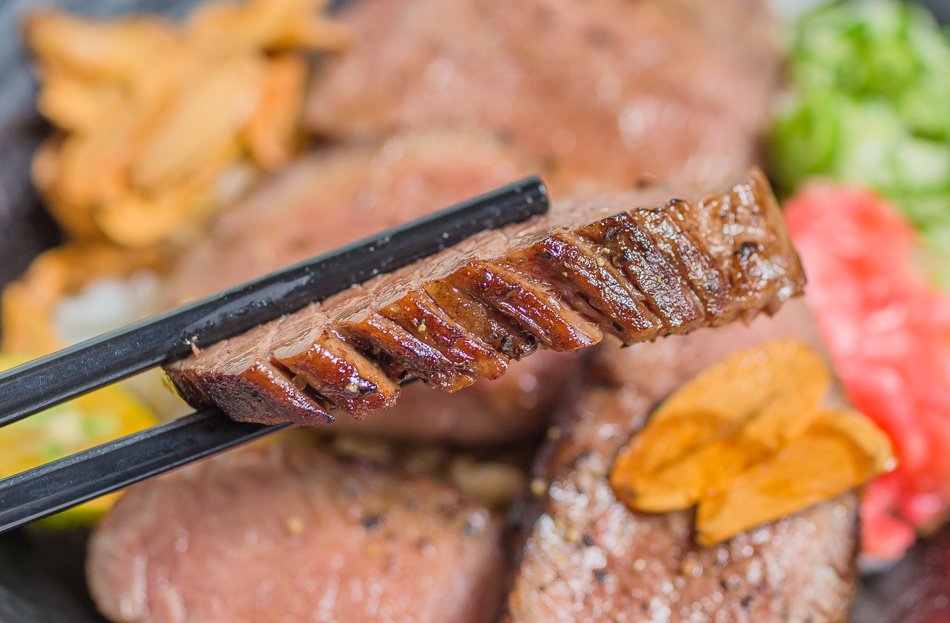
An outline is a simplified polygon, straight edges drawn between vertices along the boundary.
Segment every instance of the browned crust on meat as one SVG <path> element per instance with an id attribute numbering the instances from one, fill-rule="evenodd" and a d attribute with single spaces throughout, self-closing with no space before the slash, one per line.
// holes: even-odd
<path id="1" fill-rule="evenodd" d="M 337 407 L 357 417 L 392 405 L 398 395 L 398 382 L 410 375 L 449 392 L 471 385 L 479 376 L 495 378 L 504 372 L 510 359 L 523 357 L 538 347 L 566 352 L 598 343 L 606 331 L 627 344 L 723 323 L 775 309 L 782 301 L 801 292 L 804 276 L 768 184 L 760 171 L 754 171 L 724 192 L 691 201 L 673 200 L 660 207 L 641 207 L 638 195 L 601 199 L 567 206 L 529 224 L 506 228 L 335 297 L 167 367 L 170 376 L 188 400 L 209 400 L 238 419 L 277 418 L 308 424 L 327 419 L 327 407 Z M 286 337 L 294 331 L 277 327 L 306 327 L 305 336 Z"/>

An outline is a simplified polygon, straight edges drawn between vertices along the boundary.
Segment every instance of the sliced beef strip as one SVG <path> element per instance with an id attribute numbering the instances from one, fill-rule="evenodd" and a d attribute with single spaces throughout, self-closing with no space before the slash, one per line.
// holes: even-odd
<path id="1" fill-rule="evenodd" d="M 377 135 L 395 128 L 474 124 L 500 133 L 545 169 L 545 174 L 558 194 L 580 190 L 628 188 L 643 179 L 713 183 L 751 162 L 767 117 L 769 99 L 778 83 L 780 56 L 774 43 L 776 27 L 761 0 L 586 0 L 529 0 L 518 2 L 503 0 L 362 0 L 345 7 L 340 15 L 357 36 L 351 49 L 327 61 L 313 82 L 305 115 L 312 129 L 325 136 L 354 138 Z"/>
<path id="2" fill-rule="evenodd" d="M 607 475 L 619 448 L 642 427 L 653 405 L 699 371 L 735 351 L 773 339 L 795 337 L 820 347 L 815 325 L 802 302 L 791 301 L 772 318 L 759 318 L 747 326 L 739 324 L 622 349 L 598 349 L 594 369 L 599 379 L 561 414 L 536 462 L 534 491 L 544 494 L 526 506 L 520 517 L 525 539 L 506 609 L 508 622 L 576 621 L 759 622 L 844 622 L 856 591 L 857 501 L 855 494 L 846 494 L 770 524 L 740 534 L 723 543 L 706 548 L 695 545 L 692 511 L 655 514 L 632 512 L 614 497 Z"/>
<path id="3" fill-rule="evenodd" d="M 500 373 L 507 359 L 525 355 L 536 347 L 567 352 L 597 343 L 607 331 L 627 344 L 688 331 L 701 325 L 716 326 L 775 307 L 801 291 L 805 276 L 784 229 L 781 216 L 764 176 L 756 170 L 721 192 L 688 201 L 676 201 L 654 208 L 663 189 L 558 204 L 544 218 L 475 236 L 432 257 L 210 347 L 165 369 L 195 407 L 213 403 L 238 420 L 256 421 L 282 419 L 311 424 L 329 420 L 331 404 L 359 418 L 395 403 L 400 379 L 410 375 L 450 392 L 471 384 L 480 370 L 488 379 Z M 718 269 L 733 306 L 723 310 L 722 301 L 694 288 L 680 268 L 690 259 L 668 260 L 660 250 L 684 247 L 687 230 L 696 253 L 709 256 L 705 264 Z M 680 221 L 682 230 L 670 240 L 652 238 L 633 216 L 640 210 L 668 213 Z M 452 291 L 462 293 L 467 305 L 452 305 Z M 455 335 L 450 349 L 444 336 Z M 492 327 L 508 325 L 510 334 Z"/>
<path id="4" fill-rule="evenodd" d="M 182 258 L 168 281 L 168 306 L 207 295 L 356 240 L 497 187 L 532 171 L 515 152 L 484 132 L 436 130 L 401 133 L 367 145 L 331 147 L 309 155 L 277 175 L 220 217 L 206 238 Z M 543 352 L 524 362 L 511 362 L 508 373 L 498 380 L 478 379 L 467 392 L 450 396 L 417 383 L 403 389 L 400 402 L 387 412 L 385 417 L 360 421 L 339 418 L 332 430 L 350 430 L 407 439 L 444 440 L 459 444 L 504 443 L 537 435 L 569 382 L 579 374 L 579 357 Z M 512 338 L 510 355 L 519 356 L 528 345 L 517 341 L 516 332 L 502 316 L 486 317 L 487 329 Z M 441 305 L 466 305 L 458 291 L 438 297 Z M 337 357 L 328 364 L 351 365 Z M 302 400 L 291 389 L 289 401 Z M 340 353 L 332 341 L 324 348 Z M 309 420 L 310 412 L 298 413 L 303 420 Z"/>
<path id="5" fill-rule="evenodd" d="M 242 622 L 277 623 L 389 621 L 484 623 L 495 620 L 502 596 L 505 559 L 500 524 L 488 511 L 464 499 L 454 488 L 424 477 L 401 473 L 398 469 L 338 458 L 315 449 L 285 442 L 267 447 L 235 451 L 132 487 L 99 524 L 90 542 L 87 569 L 90 590 L 100 610 L 113 621 L 131 623 Z"/>

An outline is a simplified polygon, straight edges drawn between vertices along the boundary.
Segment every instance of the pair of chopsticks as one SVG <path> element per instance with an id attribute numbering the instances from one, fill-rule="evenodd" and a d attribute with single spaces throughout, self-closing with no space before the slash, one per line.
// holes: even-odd
<path id="1" fill-rule="evenodd" d="M 0 426 L 7 425 L 50 407 L 161 364 L 190 355 L 193 342 L 203 346 L 231 337 L 384 273 L 390 272 L 449 247 L 479 232 L 518 222 L 546 212 L 549 206 L 546 188 L 539 177 L 531 177 L 267 276 L 0 373 Z M 36 520 L 166 471 L 289 426 L 284 424 L 274 426 L 236 422 L 212 407 L 0 480 L 0 532 Z"/>

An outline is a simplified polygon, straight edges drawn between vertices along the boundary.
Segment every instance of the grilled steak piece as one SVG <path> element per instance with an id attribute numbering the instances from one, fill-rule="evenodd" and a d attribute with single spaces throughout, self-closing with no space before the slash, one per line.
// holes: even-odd
<path id="1" fill-rule="evenodd" d="M 238 622 L 273 623 L 398 621 L 479 623 L 495 620 L 502 595 L 504 560 L 500 525 L 486 510 L 463 499 L 454 488 L 426 478 L 400 473 L 392 468 L 345 460 L 294 444 L 235 451 L 132 487 L 98 526 L 90 544 L 86 570 L 91 590 L 99 609 L 112 620 L 133 623 Z"/>
<path id="2" fill-rule="evenodd" d="M 661 190 L 559 204 L 546 217 L 476 236 L 439 254 L 224 341 L 165 368 L 181 392 L 195 407 L 215 403 L 235 419 L 268 422 L 287 420 L 314 425 L 331 419 L 327 409 L 335 406 L 359 418 L 394 404 L 400 380 L 410 375 L 449 392 L 471 385 L 477 377 L 498 378 L 512 359 L 519 359 L 539 348 L 564 352 L 595 344 L 607 333 L 627 344 L 755 316 L 761 309 L 770 312 L 802 289 L 804 277 L 768 184 L 758 171 L 722 192 L 692 201 L 672 200 L 656 208 Z M 645 225 L 652 213 L 665 221 L 666 229 Z"/>
<path id="3" fill-rule="evenodd" d="M 599 383 L 589 388 L 561 416 L 535 466 L 536 492 L 542 483 L 547 491 L 524 511 L 523 523 L 526 539 L 507 605 L 509 622 L 585 621 L 750 622 L 844 622 L 856 591 L 857 497 L 850 493 L 705 549 L 695 544 L 692 511 L 653 514 L 633 512 L 614 497 L 607 476 L 618 449 L 641 428 L 654 404 L 698 372 L 733 352 L 775 338 L 798 337 L 817 345 L 820 339 L 803 304 L 791 302 L 772 318 L 760 318 L 748 326 L 738 324 L 713 331 L 701 331 L 623 350 L 604 348 L 598 352 Z"/>
<path id="4" fill-rule="evenodd" d="M 775 27 L 761 0 L 584 0 L 532 0 L 517 2 L 506 0 L 360 0 L 341 11 L 341 18 L 355 31 L 356 41 L 349 51 L 328 60 L 314 82 L 305 114 L 309 124 L 317 132 L 330 137 L 363 137 L 402 127 L 481 126 L 507 137 L 534 162 L 545 165 L 545 175 L 558 195 L 579 190 L 628 188 L 644 179 L 714 183 L 750 164 L 767 117 L 769 97 L 778 83 L 779 55 L 774 43 Z"/>
<path id="5" fill-rule="evenodd" d="M 230 287 L 497 187 L 531 172 L 512 151 L 485 133 L 430 130 L 395 135 L 373 145 L 330 148 L 302 159 L 223 214 L 203 242 L 184 256 L 169 280 L 169 306 Z M 467 392 L 450 396 L 417 383 L 404 389 L 400 402 L 383 417 L 358 422 L 341 418 L 333 430 L 355 430 L 400 438 L 442 440 L 466 444 L 507 442 L 537 435 L 570 380 L 579 374 L 579 358 L 551 353 L 540 353 L 525 362 L 512 362 L 508 374 L 497 380 L 480 379 Z"/>

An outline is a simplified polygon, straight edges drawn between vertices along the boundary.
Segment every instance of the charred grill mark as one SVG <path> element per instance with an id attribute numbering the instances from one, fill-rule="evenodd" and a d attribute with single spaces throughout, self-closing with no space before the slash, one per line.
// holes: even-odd
<path id="1" fill-rule="evenodd" d="M 581 235 L 606 249 L 605 257 L 615 264 L 645 296 L 645 302 L 650 311 L 658 317 L 669 332 L 682 333 L 697 327 L 705 318 L 705 312 L 700 302 L 676 267 L 671 264 L 654 242 L 642 229 L 629 213 L 623 213 L 581 229 Z M 617 235 L 611 240 L 604 239 L 606 232 L 616 228 Z"/>
<path id="2" fill-rule="evenodd" d="M 525 333 L 500 313 L 478 301 L 459 289 L 443 281 L 436 281 L 425 284 L 423 288 L 426 292 L 446 315 L 457 322 L 473 335 L 484 342 L 509 359 L 519 359 L 533 352 L 536 348 L 537 342 L 533 337 Z"/>
<path id="3" fill-rule="evenodd" d="M 778 309 L 771 301 L 783 288 L 790 287 L 791 291 L 784 293 L 784 298 L 800 293 L 805 280 L 800 264 L 784 230 L 771 224 L 778 209 L 773 195 L 761 172 L 754 172 L 748 179 L 733 186 L 730 191 L 698 202 L 678 202 L 669 207 L 669 214 L 693 240 L 700 240 L 726 281 L 730 300 L 744 302 L 747 308 L 762 309 L 770 313 Z M 732 314 L 747 315 L 745 311 L 735 309 Z M 787 253 L 779 254 L 774 251 L 779 248 L 785 248 Z M 744 243 L 745 251 L 739 251 Z"/>
<path id="4" fill-rule="evenodd" d="M 595 344 L 601 337 L 595 326 L 561 303 L 555 295 L 516 272 L 510 267 L 494 262 L 474 260 L 451 276 L 452 283 L 486 304 L 490 305 L 516 323 L 525 331 L 536 337 L 546 348 L 557 351 L 567 351 Z"/>
<path id="5" fill-rule="evenodd" d="M 677 200 L 667 204 L 667 210 L 637 210 L 630 213 L 640 227 L 646 232 L 671 263 L 675 265 L 686 279 L 688 286 L 701 302 L 708 317 L 729 317 L 733 305 L 730 301 L 727 280 L 720 271 L 711 256 L 698 241 L 682 228 L 674 217 L 672 208 L 684 202 Z"/>
<path id="6" fill-rule="evenodd" d="M 457 369 L 442 353 L 386 317 L 376 313 L 360 321 L 345 321 L 340 323 L 340 332 L 346 341 L 354 340 L 370 351 L 385 353 L 412 374 L 434 386 L 447 391 L 455 391 L 471 384 L 475 379 L 474 375 Z"/>
<path id="7" fill-rule="evenodd" d="M 292 354 L 275 353 L 275 359 L 293 373 L 303 378 L 309 387 L 329 401 L 358 417 L 365 416 L 368 412 L 392 406 L 398 394 L 398 385 L 389 378 L 380 367 L 368 359 L 351 346 L 334 336 L 324 333 L 301 352 Z"/>
<path id="8" fill-rule="evenodd" d="M 536 256 L 528 255 L 523 260 L 526 268 L 534 267 L 535 273 L 557 285 L 562 295 L 593 322 L 597 322 L 604 331 L 613 334 L 625 343 L 654 338 L 662 327 L 661 323 L 647 307 L 643 295 L 618 273 L 616 268 L 603 255 L 575 234 L 565 230 L 555 232 L 539 243 L 540 250 Z M 614 239 L 617 235 L 620 227 L 610 227 L 604 234 L 604 239 Z"/>
<path id="9" fill-rule="evenodd" d="M 383 309 L 380 313 L 414 334 L 417 338 L 438 350 L 459 369 L 476 375 L 494 379 L 502 375 L 507 369 L 507 358 L 480 339 L 446 314 L 425 291 L 411 292 L 401 299 Z"/>

